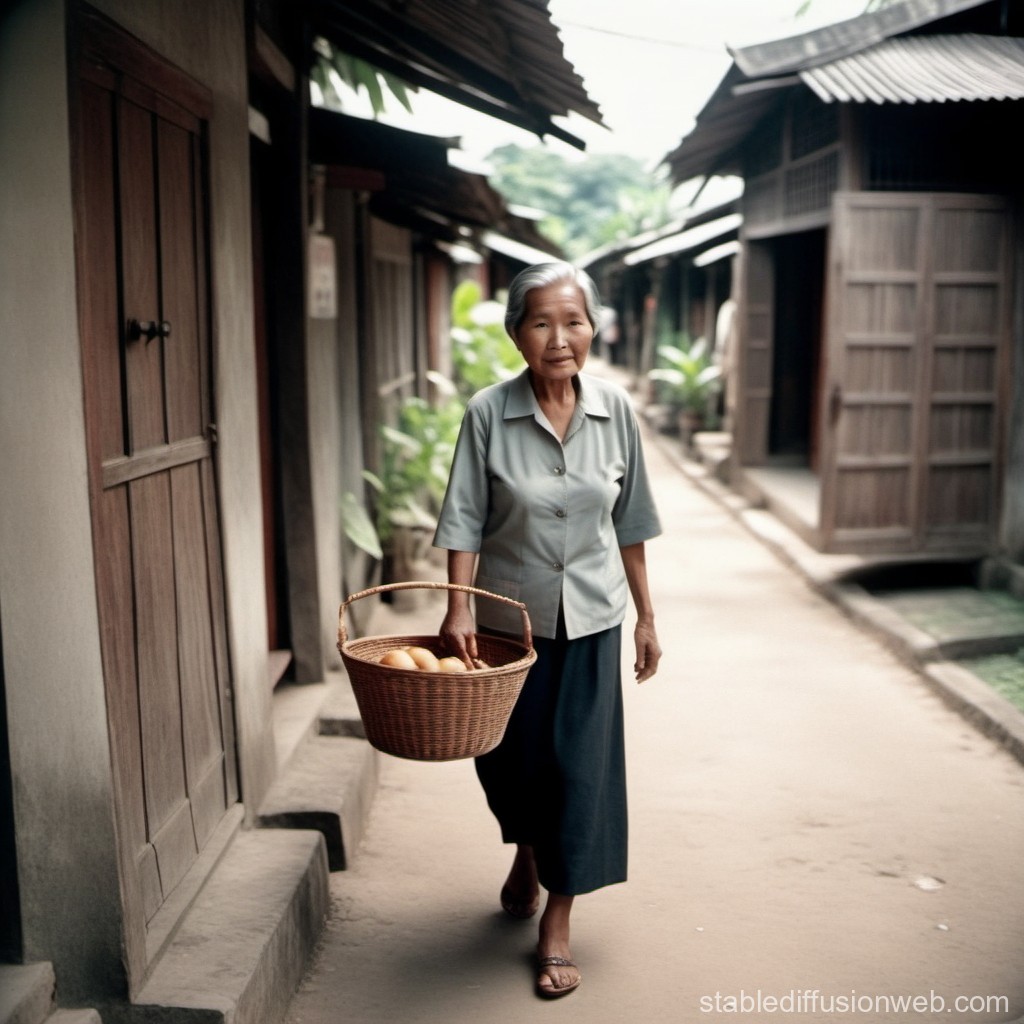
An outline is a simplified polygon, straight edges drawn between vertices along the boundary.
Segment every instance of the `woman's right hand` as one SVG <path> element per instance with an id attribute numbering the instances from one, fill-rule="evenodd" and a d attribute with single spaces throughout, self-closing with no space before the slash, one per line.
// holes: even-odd
<path id="1" fill-rule="evenodd" d="M 439 630 L 439 635 L 446 650 L 462 659 L 468 669 L 475 668 L 473 660 L 478 657 L 475 632 L 475 621 L 471 608 L 469 594 L 464 591 L 449 590 L 446 615 Z M 458 586 L 471 586 L 475 575 L 476 553 L 449 549 L 447 561 L 449 583 Z"/>
<path id="2" fill-rule="evenodd" d="M 451 654 L 460 657 L 469 670 L 474 668 L 474 661 L 478 656 L 474 618 L 468 607 L 450 607 L 439 629 L 439 636 L 445 649 Z"/>

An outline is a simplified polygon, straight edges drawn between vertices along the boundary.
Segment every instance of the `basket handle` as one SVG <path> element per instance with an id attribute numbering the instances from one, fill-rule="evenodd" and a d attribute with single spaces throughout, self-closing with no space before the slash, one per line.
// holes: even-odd
<path id="1" fill-rule="evenodd" d="M 519 609 L 522 619 L 523 643 L 529 650 L 533 650 L 532 629 L 526 605 L 522 602 L 475 587 L 434 581 L 406 581 L 376 586 L 350 595 L 344 600 L 339 609 L 338 640 L 339 647 L 348 640 L 345 622 L 345 613 L 349 605 L 356 600 L 390 591 L 410 589 L 425 589 L 459 591 L 505 603 Z"/>

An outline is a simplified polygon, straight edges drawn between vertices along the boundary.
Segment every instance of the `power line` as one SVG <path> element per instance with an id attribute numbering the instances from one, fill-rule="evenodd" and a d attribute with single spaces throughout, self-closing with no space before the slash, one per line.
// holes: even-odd
<path id="1" fill-rule="evenodd" d="M 726 53 L 724 42 L 720 47 L 704 46 L 692 43 L 644 36 L 566 20 L 559 19 L 557 23 L 560 26 L 570 27 L 632 40 L 642 42 L 721 55 Z"/>

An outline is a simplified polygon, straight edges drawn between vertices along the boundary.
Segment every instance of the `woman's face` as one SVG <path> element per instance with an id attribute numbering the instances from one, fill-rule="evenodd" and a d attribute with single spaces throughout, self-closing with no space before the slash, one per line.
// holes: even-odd
<path id="1" fill-rule="evenodd" d="M 534 375 L 551 380 L 570 379 L 581 370 L 590 351 L 594 330 L 587 316 L 583 293 L 579 286 L 569 280 L 531 289 L 526 295 L 526 314 L 514 334 L 516 344 Z"/>

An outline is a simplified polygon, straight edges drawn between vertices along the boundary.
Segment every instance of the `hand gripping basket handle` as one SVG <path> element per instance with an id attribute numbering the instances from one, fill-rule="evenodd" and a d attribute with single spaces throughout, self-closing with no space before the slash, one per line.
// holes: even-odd
<path id="1" fill-rule="evenodd" d="M 526 605 L 522 602 L 475 587 L 434 581 L 407 581 L 382 585 L 364 590 L 351 595 L 345 599 L 339 609 L 338 642 L 339 649 L 348 640 L 345 622 L 345 612 L 349 605 L 356 600 L 390 591 L 410 589 L 426 589 L 459 591 L 505 603 L 519 609 L 522 617 L 523 643 L 529 650 L 533 650 L 532 629 Z"/>

